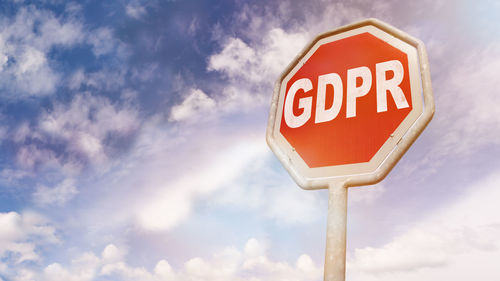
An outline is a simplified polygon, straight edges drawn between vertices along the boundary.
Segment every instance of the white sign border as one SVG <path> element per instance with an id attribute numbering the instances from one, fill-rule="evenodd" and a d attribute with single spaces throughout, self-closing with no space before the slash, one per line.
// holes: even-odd
<path id="1" fill-rule="evenodd" d="M 428 60 L 424 45 L 421 41 L 396 28 L 376 19 L 367 19 L 319 35 L 311 43 L 307 45 L 284 71 L 276 83 L 272 100 L 266 136 L 269 146 L 298 185 L 305 189 L 321 189 L 326 188 L 333 183 L 340 183 L 346 186 L 352 186 L 372 184 L 380 181 L 385 177 L 420 134 L 433 117 L 434 107 Z M 407 54 L 408 58 L 410 75 L 410 83 L 412 91 L 412 110 L 370 161 L 365 163 L 352 164 L 318 168 L 309 168 L 300 156 L 279 132 L 281 121 L 282 104 L 287 82 L 321 45 L 364 32 L 368 32 Z"/>

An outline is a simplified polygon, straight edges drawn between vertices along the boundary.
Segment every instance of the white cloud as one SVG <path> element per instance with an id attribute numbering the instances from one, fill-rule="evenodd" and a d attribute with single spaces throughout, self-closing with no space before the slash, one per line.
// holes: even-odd
<path id="1" fill-rule="evenodd" d="M 500 273 L 495 265 L 490 263 L 481 264 L 479 260 L 489 259 L 498 260 L 500 256 L 500 245 L 497 238 L 500 234 L 500 220 L 497 215 L 497 199 L 500 195 L 498 188 L 500 181 L 498 174 L 492 176 L 467 188 L 467 192 L 457 201 L 446 206 L 421 222 L 413 225 L 410 229 L 393 237 L 392 241 L 380 247 L 368 247 L 354 250 L 354 254 L 349 260 L 349 271 L 352 275 L 351 280 L 414 280 L 418 276 L 419 280 L 441 280 L 441 276 L 456 280 L 469 280 L 468 273 L 486 270 L 489 278 L 498 277 Z M 467 260 L 467 266 L 458 266 Z M 420 273 L 415 275 L 416 270 Z M 480 259 L 475 262 L 475 258 Z"/>
<path id="2" fill-rule="evenodd" d="M 93 280 L 97 275 L 97 270 L 101 263 L 101 259 L 92 253 L 85 253 L 78 258 L 71 261 L 71 265 L 70 269 L 66 269 L 61 265 L 57 263 L 50 264 L 44 269 L 42 274 L 40 274 L 41 280 L 52 281 L 88 281 Z"/>
<path id="3" fill-rule="evenodd" d="M 59 79 L 58 75 L 49 67 L 44 53 L 30 47 L 27 47 L 24 52 L 19 55 L 19 63 L 13 73 L 15 78 L 15 81 L 19 90 L 32 94 L 45 94 L 53 92 L 55 90 L 55 86 Z"/>
<path id="4" fill-rule="evenodd" d="M 92 253 L 85 253 L 78 258 L 71 261 L 70 265 L 66 267 L 58 263 L 53 263 L 45 267 L 39 276 L 43 280 L 58 281 L 56 280 L 81 281 L 94 280 L 101 277 L 114 280 L 169 281 L 252 281 L 260 280 L 265 281 L 307 281 L 320 280 L 322 273 L 322 268 L 316 265 L 308 255 L 300 255 L 293 266 L 285 262 L 273 261 L 267 256 L 267 247 L 257 240 L 252 238 L 246 244 L 243 251 L 230 247 L 221 250 L 208 259 L 197 257 L 190 259 L 184 263 L 182 267 L 176 270 L 165 260 L 158 261 L 151 272 L 143 267 L 134 267 L 128 264 L 124 255 L 119 255 L 111 260 L 106 257 L 107 253 L 111 248 L 115 251 L 122 251 L 114 245 L 107 245 L 101 256 L 97 256 Z M 33 273 L 33 278 L 38 280 L 37 274 Z"/>
<path id="5" fill-rule="evenodd" d="M 447 150 L 452 149 L 456 154 L 465 153 L 469 153 L 486 144 L 500 144 L 498 136 L 495 132 L 500 131 L 500 108 L 496 105 L 500 102 L 500 98 L 496 91 L 495 74 L 500 68 L 500 57 L 499 44 L 492 44 L 472 51 L 458 62 L 460 66 L 450 73 L 446 81 L 447 92 L 453 93 L 453 95 L 438 95 L 438 101 L 442 111 L 447 111 L 446 117 L 440 125 L 447 127 L 448 132 L 442 140 L 446 143 L 439 148 Z M 451 102 L 453 101 L 460 100 L 460 102 Z"/>
<path id="6" fill-rule="evenodd" d="M 66 20 L 62 20 L 56 17 L 52 12 L 45 10 L 38 10 L 33 6 L 25 8 L 20 8 L 14 19 L 9 21 L 7 26 L 3 26 L 1 34 L 4 39 L 14 42 L 25 44 L 46 52 L 51 48 L 58 45 L 67 47 L 79 42 L 83 39 L 82 29 L 82 25 L 74 19 Z M 40 28 L 40 32 L 36 35 L 33 29 L 35 25 Z"/>
<path id="7" fill-rule="evenodd" d="M 73 179 L 69 178 L 64 180 L 54 187 L 49 187 L 42 185 L 37 187 L 35 192 L 33 195 L 33 199 L 35 203 L 41 206 L 56 205 L 60 206 L 63 205 L 74 197 L 78 192 Z"/>
<path id="8" fill-rule="evenodd" d="M 59 242 L 55 234 L 55 229 L 47 223 L 46 219 L 35 213 L 27 213 L 21 214 L 14 212 L 0 213 L 0 241 L 0 261 L 4 262 L 9 266 L 21 263 L 25 261 L 35 261 L 39 260 L 39 256 L 36 252 L 36 247 L 42 244 Z M 37 242 L 32 242 L 33 239 Z"/>
<path id="9" fill-rule="evenodd" d="M 139 4 L 127 4 L 125 8 L 126 14 L 131 17 L 137 19 L 139 19 L 146 14 L 146 11 L 144 7 Z"/>
<path id="10" fill-rule="evenodd" d="M 181 222 L 187 219 L 191 211 L 192 207 L 193 196 L 190 191 L 172 191 L 168 190 L 159 198 L 157 197 L 153 199 L 138 211 L 138 220 L 140 225 L 145 229 L 154 231 L 171 229 L 176 226 Z M 179 188 L 177 189 L 185 188 L 185 185 L 179 184 L 181 185 L 173 185 Z"/>
<path id="11" fill-rule="evenodd" d="M 120 249 L 114 245 L 112 244 L 108 244 L 104 249 L 102 253 L 102 258 L 104 262 L 108 263 L 112 263 L 117 262 L 123 260 L 126 255 L 126 251 L 120 248 Z"/>
<path id="12" fill-rule="evenodd" d="M 53 263 L 55 264 L 51 264 L 44 269 L 44 274 L 46 277 L 46 279 L 54 280 L 55 281 L 59 280 L 61 281 L 66 280 L 70 280 L 74 279 L 69 272 L 60 265 L 61 264 Z"/>
<path id="13" fill-rule="evenodd" d="M 294 184 L 287 185 L 276 188 L 271 191 L 266 196 L 270 202 L 266 202 L 264 210 L 267 216 L 281 223 L 287 223 L 291 224 L 312 222 L 322 217 L 321 215 L 328 209 L 320 203 L 324 202 L 320 198 L 321 194 L 317 191 L 306 191 L 299 188 Z"/>
<path id="14" fill-rule="evenodd" d="M 137 218 L 140 225 L 147 230 L 166 230 L 178 225 L 181 221 L 185 220 L 190 213 L 194 201 L 224 187 L 224 185 L 230 182 L 241 174 L 247 165 L 262 155 L 267 150 L 260 139 L 256 140 L 253 139 L 245 142 L 240 142 L 228 148 L 223 151 L 219 151 L 217 156 L 204 166 L 198 166 L 196 170 L 187 169 L 181 177 L 162 186 L 156 188 L 157 192 L 154 193 L 151 198 L 141 204 L 137 214 Z M 195 177 L 192 173 L 196 173 Z"/>
<path id="15" fill-rule="evenodd" d="M 42 35 L 37 39 L 41 45 L 45 45 L 46 49 L 50 49 L 54 45 L 71 46 L 82 41 L 83 39 L 82 32 L 83 34 L 81 23 L 77 22 L 76 20 L 72 20 L 64 22 L 54 17 L 49 17 L 47 20 L 43 21 L 40 27 L 40 31 Z"/>
<path id="16" fill-rule="evenodd" d="M 49 10 L 39 9 L 32 5 L 19 9 L 13 18 L 3 20 L 0 24 L 0 81 L 6 95 L 10 97 L 21 97 L 39 95 L 47 95 L 55 92 L 64 74 L 56 71 L 50 55 L 55 48 L 70 48 L 78 44 L 87 43 L 96 57 L 112 53 L 118 58 L 126 57 L 127 53 L 125 45 L 114 36 L 112 29 L 105 27 L 89 30 L 85 29 L 77 14 L 81 12 L 78 8 L 64 17 L 59 17 Z M 109 88 L 109 84 L 116 84 L 123 80 L 121 71 L 103 71 L 87 74 L 85 82 L 93 85 L 98 84 L 100 88 Z M 71 89 L 76 89 L 77 81 L 73 78 L 70 83 Z M 101 76 L 103 75 L 107 76 L 104 80 Z"/>
<path id="17" fill-rule="evenodd" d="M 0 173 L 0 181 L 5 181 L 3 182 L 12 183 L 17 181 L 32 174 L 24 170 L 18 169 L 13 169 L 5 168 L 7 169 L 3 169 Z"/>
<path id="18" fill-rule="evenodd" d="M 2 71 L 8 61 L 8 56 L 2 53 L 0 53 L 0 71 Z"/>
<path id="19" fill-rule="evenodd" d="M 378 199 L 381 195 L 385 193 L 386 189 L 383 183 L 378 184 L 366 187 L 365 186 L 361 187 L 353 187 L 349 188 L 349 202 L 356 204 L 364 205 L 372 203 Z"/>
<path id="20" fill-rule="evenodd" d="M 229 84 L 224 87 L 221 96 L 217 97 L 220 109 L 226 111 L 243 110 L 248 110 L 258 105 L 262 105 L 267 102 L 271 92 L 263 92 L 264 89 L 272 89 L 270 86 L 285 67 L 295 56 L 300 49 L 304 47 L 307 42 L 308 36 L 304 33 L 288 33 L 280 28 L 274 28 L 266 32 L 263 40 L 256 42 L 252 42 L 252 45 L 245 43 L 242 39 L 233 37 L 226 39 L 221 52 L 213 55 L 209 58 L 208 70 L 223 73 L 229 80 Z"/>
<path id="21" fill-rule="evenodd" d="M 113 91 L 122 90 L 122 88 L 125 83 L 125 76 L 128 71 L 126 67 L 121 67 L 117 69 L 109 67 L 105 67 L 97 71 L 92 72 L 88 71 L 86 72 L 82 69 L 76 70 L 67 80 L 67 85 L 69 89 L 74 90 L 79 90 L 83 86 L 90 88 L 96 92 L 101 91 Z"/>
<path id="22" fill-rule="evenodd" d="M 69 104 L 54 103 L 53 109 L 42 113 L 35 127 L 30 127 L 23 122 L 15 133 L 13 139 L 21 145 L 17 154 L 17 160 L 23 167 L 30 168 L 38 164 L 58 166 L 73 165 L 72 161 L 78 162 L 83 160 L 95 164 L 105 163 L 108 159 L 108 154 L 112 153 L 113 141 L 127 136 L 135 131 L 139 124 L 137 111 L 127 104 L 114 104 L 107 98 L 93 96 L 89 94 L 76 95 Z M 55 150 L 51 148 L 51 144 L 64 145 L 65 155 L 57 154 Z M 23 144 L 30 140 L 36 140 L 41 144 Z"/>
<path id="23" fill-rule="evenodd" d="M 46 63 L 46 59 L 44 54 L 38 50 L 33 48 L 28 47 L 25 51 L 20 57 L 17 71 L 16 71 L 18 75 L 21 75 L 29 71 L 32 72 L 30 71 L 36 72 L 40 67 Z"/>
<path id="24" fill-rule="evenodd" d="M 216 110 L 216 105 L 215 101 L 208 96 L 202 91 L 198 89 L 192 89 L 187 97 L 179 104 L 172 107 L 169 120 L 172 121 L 181 121 L 189 119 L 196 117 L 204 119 Z"/>
<path id="25" fill-rule="evenodd" d="M 29 169 L 34 168 L 36 164 L 44 163 L 42 164 L 49 167 L 54 166 L 58 166 L 61 164 L 53 151 L 47 149 L 39 148 L 36 145 L 30 144 L 23 146 L 19 148 L 16 155 L 16 159 L 22 168 Z"/>
<path id="26" fill-rule="evenodd" d="M 208 69 L 211 70 L 223 71 L 230 76 L 245 76 L 249 71 L 249 65 L 257 59 L 256 52 L 239 38 L 230 38 L 220 53 L 211 56 L 209 60 L 209 65 Z"/>
<path id="27" fill-rule="evenodd" d="M 88 36 L 88 41 L 92 46 L 92 50 L 94 55 L 98 57 L 104 55 L 113 51 L 116 46 L 116 44 L 111 28 L 99 28 L 92 32 Z"/>
<path id="28" fill-rule="evenodd" d="M 84 37 L 81 23 L 73 19 L 63 20 L 55 17 L 53 13 L 32 7 L 22 8 L 17 12 L 14 18 L 3 21 L 0 27 L 0 80 L 10 96 L 43 95 L 53 93 L 59 81 L 59 75 L 53 70 L 47 57 L 49 52 L 56 46 L 69 47 L 81 42 Z"/>
<path id="29" fill-rule="evenodd" d="M 482 148 L 489 146 L 498 146 L 500 142 L 497 132 L 500 131 L 500 108 L 496 105 L 500 103 L 500 97 L 496 91 L 495 75 L 500 69 L 500 58 L 499 43 L 493 43 L 468 50 L 466 54 L 460 53 L 456 56 L 462 58 L 445 67 L 437 65 L 437 69 L 440 73 L 440 80 L 433 82 L 436 107 L 436 114 L 427 132 L 431 137 L 432 145 L 428 145 L 428 152 L 417 162 L 406 167 L 407 173 L 411 173 L 418 169 L 422 170 L 428 173 L 435 173 L 450 157 L 467 159 Z M 435 60 L 448 60 L 447 58 L 452 51 L 444 42 L 439 42 L 435 48 L 444 48 L 443 55 Z"/>
<path id="30" fill-rule="evenodd" d="M 321 197 L 325 194 L 319 191 L 306 191 L 301 189 L 286 175 L 279 175 L 274 173 L 268 174 L 272 169 L 268 166 L 259 164 L 254 173 L 247 172 L 236 182 L 241 182 L 213 194 L 208 201 L 219 206 L 256 211 L 265 218 L 274 220 L 277 224 L 286 224 L 291 225 L 311 223 L 315 221 L 319 218 L 323 218 L 322 214 L 328 209 Z M 246 183 L 248 177 L 260 179 L 253 183 Z"/>
<path id="31" fill-rule="evenodd" d="M 268 80 L 267 75 L 272 75 L 272 77 L 277 77 L 299 52 L 303 48 L 304 48 L 310 39 L 310 34 L 303 32 L 287 32 L 280 28 L 274 28 L 269 31 L 264 41 L 265 46 L 263 50 L 260 51 L 259 59 L 263 67 L 261 76 Z"/>
<path id="32" fill-rule="evenodd" d="M 75 71 L 68 80 L 68 87 L 72 90 L 78 90 L 83 83 L 86 82 L 86 76 L 84 71 L 82 70 L 84 69 L 79 69 Z"/>

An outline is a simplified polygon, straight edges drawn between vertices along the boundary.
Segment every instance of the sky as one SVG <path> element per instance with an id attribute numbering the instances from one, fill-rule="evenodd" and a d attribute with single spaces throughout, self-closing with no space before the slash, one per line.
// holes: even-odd
<path id="1" fill-rule="evenodd" d="M 318 34 L 367 17 L 376 17 L 424 41 L 429 57 L 436 110 L 434 119 L 392 171 L 379 185 L 349 188 L 346 280 L 355 281 L 499 279 L 500 252 L 500 160 L 500 96 L 497 92 L 500 67 L 500 4 L 494 0 L 468 1 L 366 1 L 285 1 L 195 0 L 41 1 L 5 0 L 0 7 L 0 280 L 73 281 L 93 280 L 190 281 L 317 281 L 323 278 L 328 191 L 304 191 L 296 185 L 267 146 L 265 134 L 274 82 L 294 56 Z"/>

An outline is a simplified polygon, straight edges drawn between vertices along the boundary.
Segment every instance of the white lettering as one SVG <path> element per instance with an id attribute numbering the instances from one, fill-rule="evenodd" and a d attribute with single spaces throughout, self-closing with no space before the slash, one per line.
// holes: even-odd
<path id="1" fill-rule="evenodd" d="M 318 82 L 317 95 L 316 108 L 315 123 L 327 122 L 333 120 L 338 114 L 341 108 L 343 95 L 343 88 L 342 81 L 340 77 L 337 73 L 330 73 L 318 77 Z M 326 95 L 327 85 L 332 85 L 333 89 L 333 105 L 328 109 L 326 109 Z"/>
<path id="2" fill-rule="evenodd" d="M 284 113 L 285 123 L 291 128 L 296 128 L 301 126 L 305 124 L 309 119 L 311 115 L 312 105 L 312 97 L 304 97 L 299 100 L 299 108 L 303 109 L 303 111 L 299 116 L 295 116 L 293 112 L 293 105 L 295 98 L 296 93 L 300 90 L 307 92 L 313 88 L 312 83 L 309 79 L 303 78 L 294 82 L 291 86 L 286 96 L 284 107 Z"/>
<path id="3" fill-rule="evenodd" d="M 369 92 L 372 82 L 372 77 L 370 69 L 365 66 L 360 67 L 347 70 L 347 101 L 346 118 L 356 117 L 356 99 L 365 95 Z M 358 77 L 362 79 L 362 83 L 358 88 L 357 84 L 357 79 Z"/>
<path id="4" fill-rule="evenodd" d="M 375 77 L 377 105 L 377 112 L 383 112 L 387 111 L 387 91 L 389 91 L 398 109 L 408 108 L 409 104 L 400 86 L 403 80 L 404 74 L 404 69 L 402 63 L 397 60 L 392 60 L 375 64 Z M 315 123 L 319 123 L 331 121 L 337 117 L 342 107 L 343 99 L 343 83 L 341 77 L 336 73 L 331 73 L 318 76 L 317 92 L 316 93 Z M 293 106 L 297 92 L 301 90 L 305 92 L 311 91 L 313 87 L 311 80 L 307 78 L 302 78 L 294 82 L 289 89 L 284 102 L 284 113 L 285 123 L 291 128 L 298 128 L 305 124 L 311 117 L 313 102 L 313 96 L 302 97 L 298 101 L 298 108 L 304 110 L 301 114 L 295 115 L 293 111 Z M 356 106 L 357 98 L 367 95 L 372 86 L 372 74 L 369 68 L 365 66 L 347 69 L 346 106 L 346 118 L 356 117 Z M 328 109 L 326 103 L 327 88 L 329 85 L 333 87 L 333 105 Z M 391 79 L 387 79 L 386 73 L 391 71 L 395 74 Z M 358 86 L 358 77 L 362 83 Z"/>
<path id="5" fill-rule="evenodd" d="M 391 93 L 393 99 L 398 109 L 406 108 L 410 106 L 409 105 L 402 90 L 399 86 L 403 80 L 404 72 L 403 66 L 400 61 L 396 60 L 386 61 L 388 62 L 376 63 L 376 78 L 377 100 L 377 112 L 383 112 L 387 111 L 387 90 Z M 391 71 L 395 74 L 390 80 L 386 80 L 386 71 Z"/>

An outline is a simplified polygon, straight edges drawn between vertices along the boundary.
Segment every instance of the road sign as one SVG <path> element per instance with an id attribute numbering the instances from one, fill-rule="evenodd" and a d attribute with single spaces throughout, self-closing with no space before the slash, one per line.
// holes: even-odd
<path id="1" fill-rule="evenodd" d="M 432 118 L 434 110 L 429 68 L 425 49 L 422 42 L 387 24 L 375 19 L 367 19 L 317 36 L 294 60 L 284 71 L 275 85 L 267 131 L 268 144 L 298 185 L 305 189 L 329 188 L 330 192 L 327 244 L 327 256 L 325 266 L 325 280 L 344 280 L 331 278 L 345 273 L 345 219 L 347 195 L 347 187 L 375 183 L 383 179 L 415 140 Z M 333 254 L 344 257 L 344 264 L 332 262 Z"/>
<path id="2" fill-rule="evenodd" d="M 327 188 L 332 181 L 344 181 L 350 186 L 376 183 L 385 176 L 422 131 L 433 115 L 434 107 L 426 53 L 422 42 L 378 20 L 370 19 L 334 30 L 320 35 L 307 46 L 286 69 L 276 83 L 267 131 L 267 140 L 271 148 L 298 184 L 305 189 Z"/>

